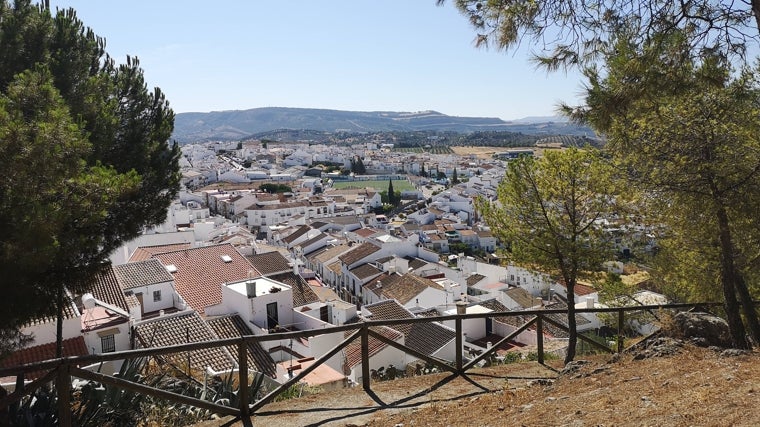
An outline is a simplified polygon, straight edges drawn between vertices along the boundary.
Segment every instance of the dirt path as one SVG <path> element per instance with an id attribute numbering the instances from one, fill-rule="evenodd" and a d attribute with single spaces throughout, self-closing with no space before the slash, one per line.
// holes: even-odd
<path id="1" fill-rule="evenodd" d="M 347 389 L 336 392 L 324 393 L 268 404 L 251 419 L 253 426 L 362 426 L 370 424 L 376 425 L 380 421 L 400 412 L 413 411 L 432 406 L 450 404 L 455 401 L 475 399 L 482 394 L 507 389 L 523 388 L 531 380 L 557 377 L 556 371 L 534 362 L 528 362 L 491 368 L 477 369 L 469 371 L 467 376 L 459 377 L 448 374 L 437 374 L 393 381 L 374 383 L 370 393 L 365 392 L 360 388 Z M 230 417 L 219 420 L 200 423 L 195 427 L 242 426 L 246 424 Z"/>

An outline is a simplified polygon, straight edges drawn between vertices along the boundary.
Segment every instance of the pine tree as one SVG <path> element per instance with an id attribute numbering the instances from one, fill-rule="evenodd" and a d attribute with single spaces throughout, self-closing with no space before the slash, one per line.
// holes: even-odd
<path id="1" fill-rule="evenodd" d="M 0 121 L 0 152 L 5 153 L 0 172 L 6 179 L 0 187 L 0 213 L 6 225 L 0 227 L 0 275 L 5 278 L 0 285 L 8 303 L 0 313 L 0 328 L 13 330 L 32 319 L 55 314 L 63 304 L 62 283 L 77 293 L 87 290 L 88 277 L 107 263 L 108 255 L 124 242 L 137 236 L 144 228 L 164 222 L 167 208 L 179 190 L 179 146 L 167 144 L 173 130 L 174 115 L 160 90 L 148 91 L 138 61 L 128 58 L 126 64 L 116 65 L 105 52 L 105 42 L 79 21 L 73 10 L 59 11 L 54 18 L 47 9 L 23 0 L 12 3 L 0 0 L 0 96 L 3 112 Z M 55 197 L 48 193 L 51 184 L 55 186 Z M 17 198 L 25 188 L 29 190 L 24 198 Z M 21 263 L 19 254 L 29 254 Z M 27 251 L 30 241 L 37 245 Z"/>
<path id="2" fill-rule="evenodd" d="M 398 202 L 396 199 L 392 181 L 392 179 L 389 179 L 388 192 L 388 203 L 394 206 L 397 206 Z"/>
<path id="3" fill-rule="evenodd" d="M 563 281 L 567 289 L 568 301 L 567 321 L 570 335 L 566 354 L 565 363 L 572 361 L 575 355 L 577 334 L 573 294 L 580 273 L 598 269 L 611 253 L 611 248 L 604 237 L 603 231 L 595 222 L 606 213 L 615 212 L 611 170 L 596 151 L 571 148 L 564 151 L 547 151 L 541 159 L 524 156 L 510 163 L 505 176 L 497 188 L 497 201 L 493 202 L 479 197 L 476 202 L 477 209 L 501 241 L 509 243 L 513 259 L 558 275 Z"/>
<path id="4" fill-rule="evenodd" d="M 459 181 L 456 168 L 454 168 L 452 176 L 452 183 L 454 184 L 458 184 L 459 182 Z"/>

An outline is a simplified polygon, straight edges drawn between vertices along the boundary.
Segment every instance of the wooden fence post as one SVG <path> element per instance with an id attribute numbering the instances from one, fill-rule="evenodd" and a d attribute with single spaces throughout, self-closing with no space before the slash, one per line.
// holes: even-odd
<path id="1" fill-rule="evenodd" d="M 57 400 L 58 412 L 58 425 L 62 427 L 69 427 L 72 425 L 70 396 L 71 392 L 71 379 L 69 373 L 69 365 L 65 362 L 58 366 L 58 371 L 56 381 Z"/>
<path id="2" fill-rule="evenodd" d="M 462 315 L 466 314 L 467 302 L 461 300 L 456 303 L 457 316 L 455 320 L 455 329 L 456 333 L 455 337 L 456 355 L 455 361 L 456 365 L 456 369 L 459 374 L 463 374 L 463 361 L 464 343 L 462 323 Z"/>
<path id="3" fill-rule="evenodd" d="M 364 324 L 361 330 L 361 349 L 362 371 L 362 381 L 363 387 L 365 391 L 370 391 L 371 387 L 371 382 L 369 360 L 369 331 L 368 326 Z"/>
<path id="4" fill-rule="evenodd" d="M 625 311 L 621 309 L 618 312 L 618 325 L 617 348 L 617 352 L 620 353 L 623 351 L 623 347 L 624 343 L 623 337 L 624 315 Z"/>
<path id="5" fill-rule="evenodd" d="M 536 325 L 537 331 L 537 354 L 539 364 L 544 364 L 543 337 L 543 318 L 540 313 L 537 317 Z"/>
<path id="6" fill-rule="evenodd" d="M 239 407 L 241 414 L 241 418 L 247 418 L 250 416 L 249 409 L 249 394 L 248 371 L 248 367 L 247 348 L 245 340 L 241 339 L 238 345 L 239 375 Z"/>

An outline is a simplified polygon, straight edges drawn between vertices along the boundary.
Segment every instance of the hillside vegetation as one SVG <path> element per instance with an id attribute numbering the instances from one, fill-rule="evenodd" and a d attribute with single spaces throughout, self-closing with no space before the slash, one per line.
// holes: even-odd
<path id="1" fill-rule="evenodd" d="M 742 353 L 687 346 L 675 354 L 636 360 L 637 354 L 584 356 L 587 362 L 574 372 L 558 375 L 534 362 L 502 365 L 470 371 L 467 379 L 459 378 L 448 381 L 449 374 L 437 374 L 377 383 L 373 383 L 373 396 L 358 388 L 307 396 L 303 398 L 267 405 L 262 412 L 252 418 L 254 425 L 277 422 L 289 425 L 369 426 L 373 427 L 398 426 L 608 426 L 760 426 L 760 412 L 755 409 L 760 402 L 760 355 L 756 352 Z M 242 426 L 241 422 L 231 424 L 229 419 L 198 424 L 204 427 L 227 425 Z M 560 361 L 549 361 L 550 366 L 561 370 Z M 541 380 L 536 377 L 558 377 Z"/>
<path id="2" fill-rule="evenodd" d="M 510 122 L 495 118 L 449 116 L 435 111 L 411 112 L 362 112 L 318 109 L 266 107 L 247 110 L 220 111 L 205 113 L 181 113 L 176 115 L 173 138 L 182 143 L 216 140 L 239 140 L 248 138 L 295 141 L 306 140 L 317 142 L 327 142 L 331 134 L 343 135 L 348 138 L 378 132 L 420 132 L 424 133 L 447 132 L 466 134 L 473 132 L 506 131 L 516 134 L 593 136 L 593 132 L 588 128 L 559 120 L 536 123 Z M 282 139 L 284 133 L 288 134 L 287 139 Z"/>

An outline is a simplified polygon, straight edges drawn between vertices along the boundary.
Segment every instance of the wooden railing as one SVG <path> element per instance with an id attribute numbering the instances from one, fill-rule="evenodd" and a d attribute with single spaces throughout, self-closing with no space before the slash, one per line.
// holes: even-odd
<path id="1" fill-rule="evenodd" d="M 287 332 L 264 335 L 252 335 L 212 341 L 191 343 L 157 348 L 149 348 L 86 356 L 67 357 L 7 368 L 0 369 L 0 377 L 15 376 L 21 378 L 29 372 L 50 371 L 27 385 L 17 380 L 17 390 L 0 400 L 0 413 L 44 385 L 54 381 L 58 400 L 58 414 L 59 426 L 71 426 L 71 397 L 72 378 L 81 378 L 155 397 L 208 410 L 214 413 L 246 419 L 358 338 L 361 343 L 362 387 L 367 391 L 371 391 L 370 359 L 368 342 L 370 337 L 414 356 L 442 370 L 457 375 L 462 375 L 495 352 L 500 345 L 511 340 L 535 324 L 536 329 L 538 363 L 544 363 L 543 332 L 545 322 L 567 331 L 567 327 L 552 319 L 547 315 L 566 314 L 567 310 L 528 310 L 518 311 L 450 315 L 435 317 L 360 322 L 353 324 L 306 331 Z M 239 383 L 239 407 L 232 407 L 152 387 L 124 379 L 86 370 L 79 367 L 110 361 L 152 357 L 226 346 L 237 346 L 238 379 Z M 305 338 L 340 332 L 352 332 L 341 342 L 296 375 L 254 403 L 250 404 L 249 388 L 250 384 L 247 351 L 249 343 Z M 405 324 L 451 321 L 454 320 L 456 355 L 453 361 L 442 360 L 417 351 L 375 332 L 372 328 Z M 464 337 L 462 323 L 464 319 L 507 317 L 528 316 L 529 320 L 474 358 L 465 363 L 463 352 Z M 689 310 L 718 306 L 722 303 L 674 304 L 608 308 L 590 308 L 576 309 L 576 313 L 617 313 L 617 323 L 619 334 L 623 330 L 626 312 L 655 311 L 666 309 Z M 579 333 L 578 338 L 600 350 L 612 353 L 623 351 L 623 340 L 617 339 L 617 348 L 613 349 Z"/>

